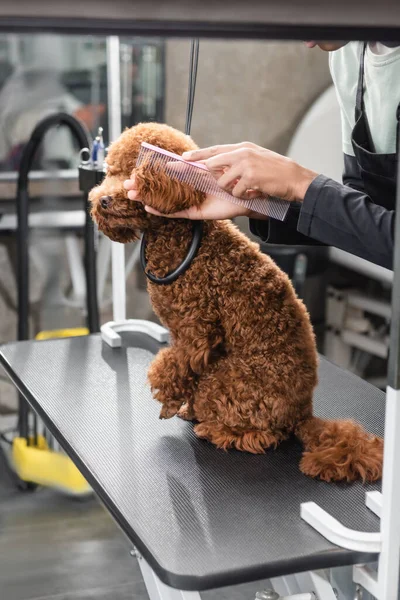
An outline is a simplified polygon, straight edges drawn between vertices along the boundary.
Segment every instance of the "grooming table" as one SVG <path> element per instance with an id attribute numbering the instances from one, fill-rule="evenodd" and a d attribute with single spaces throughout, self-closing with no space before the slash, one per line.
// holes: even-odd
<path id="1" fill-rule="evenodd" d="M 235 451 L 223 452 L 194 436 L 192 424 L 176 418 L 166 421 L 158 420 L 160 406 L 152 397 L 146 382 L 146 371 L 154 355 L 162 345 L 145 334 L 127 333 L 122 335 L 122 347 L 113 349 L 103 342 L 100 335 L 40 342 L 31 341 L 7 344 L 1 347 L 0 360 L 10 377 L 77 465 L 133 545 L 162 582 L 173 588 L 197 591 L 307 571 L 374 561 L 378 556 L 337 548 L 300 518 L 301 502 L 314 501 L 347 526 L 362 531 L 379 531 L 379 519 L 365 507 L 365 491 L 379 489 L 379 485 L 327 484 L 304 476 L 298 468 L 302 446 L 294 439 L 263 455 L 251 455 Z M 382 435 L 385 395 L 370 385 L 321 358 L 319 386 L 315 395 L 315 413 L 328 418 L 356 417 L 371 432 Z"/>

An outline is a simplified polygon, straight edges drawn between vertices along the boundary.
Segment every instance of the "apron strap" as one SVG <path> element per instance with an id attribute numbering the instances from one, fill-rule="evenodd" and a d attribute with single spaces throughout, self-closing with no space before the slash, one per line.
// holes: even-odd
<path id="1" fill-rule="evenodd" d="M 367 47 L 366 41 L 362 46 L 360 54 L 360 58 L 359 75 L 357 88 L 355 112 L 355 122 L 357 126 L 358 121 L 362 121 L 363 125 L 365 147 L 371 152 L 375 153 L 375 148 L 370 130 L 365 108 L 364 99 L 364 77 L 365 55 Z"/>
<path id="2" fill-rule="evenodd" d="M 361 115 L 364 110 L 364 62 L 366 49 L 367 47 L 367 43 L 363 43 L 360 54 L 359 74 L 358 81 L 356 98 L 355 115 L 355 122 L 357 122 Z"/>

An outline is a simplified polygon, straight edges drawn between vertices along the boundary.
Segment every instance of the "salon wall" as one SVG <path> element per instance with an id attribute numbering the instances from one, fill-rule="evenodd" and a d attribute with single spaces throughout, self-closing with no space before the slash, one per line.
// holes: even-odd
<path id="1" fill-rule="evenodd" d="M 284 152 L 301 117 L 313 101 L 331 83 L 327 54 L 318 49 L 309 50 L 300 42 L 200 41 L 200 48 L 198 78 L 192 128 L 193 139 L 200 145 L 236 142 L 248 140 L 278 151 Z M 187 94 L 190 42 L 183 40 L 168 40 L 166 48 L 166 122 L 179 128 L 184 128 Z"/>

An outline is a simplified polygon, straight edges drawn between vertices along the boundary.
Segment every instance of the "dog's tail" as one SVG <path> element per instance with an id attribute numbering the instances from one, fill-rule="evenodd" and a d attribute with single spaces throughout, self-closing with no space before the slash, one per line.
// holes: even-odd
<path id="1" fill-rule="evenodd" d="M 383 454 L 383 440 L 376 436 L 369 434 L 362 426 L 351 420 L 324 420 L 316 417 L 312 417 L 298 424 L 295 433 L 304 446 L 304 453 L 300 465 L 301 471 L 309 476 L 318 477 L 325 481 L 337 481 L 344 480 L 349 482 L 358 479 L 369 482 L 379 480 L 382 476 Z"/>

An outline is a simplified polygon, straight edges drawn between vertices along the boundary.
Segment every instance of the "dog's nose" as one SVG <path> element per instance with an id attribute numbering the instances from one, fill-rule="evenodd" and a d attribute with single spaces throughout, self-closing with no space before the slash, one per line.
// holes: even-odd
<path id="1" fill-rule="evenodd" d="M 104 196 L 100 198 L 100 203 L 103 209 L 107 209 L 109 206 L 112 200 L 111 196 Z"/>

